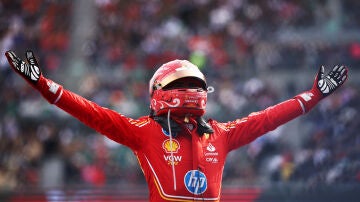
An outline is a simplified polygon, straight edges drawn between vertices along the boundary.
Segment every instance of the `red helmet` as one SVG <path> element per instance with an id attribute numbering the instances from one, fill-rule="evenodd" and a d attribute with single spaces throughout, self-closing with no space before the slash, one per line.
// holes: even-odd
<path id="1" fill-rule="evenodd" d="M 170 108 L 171 110 L 171 114 L 180 115 L 190 114 L 198 116 L 202 116 L 205 112 L 205 108 L 207 100 L 207 84 L 204 76 L 197 66 L 186 60 L 174 60 L 162 65 L 154 74 L 149 83 L 149 91 L 151 99 L 150 108 L 153 111 L 154 115 L 159 115 L 167 113 Z"/>

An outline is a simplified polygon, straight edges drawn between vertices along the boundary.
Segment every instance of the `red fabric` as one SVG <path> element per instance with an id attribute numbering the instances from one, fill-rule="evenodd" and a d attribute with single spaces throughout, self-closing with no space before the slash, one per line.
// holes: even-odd
<path id="1" fill-rule="evenodd" d="M 205 134 L 201 136 L 197 135 L 195 119 L 190 119 L 189 123 L 192 127 L 174 137 L 171 142 L 168 134 L 162 130 L 161 126 L 150 117 L 144 116 L 137 119 L 131 119 L 115 111 L 102 107 L 67 90 L 63 90 L 62 96 L 56 105 L 81 121 L 85 124 L 111 139 L 132 149 L 136 155 L 148 183 L 151 201 L 178 200 L 208 200 L 219 201 L 222 175 L 226 157 L 229 152 L 256 139 L 256 138 L 302 114 L 302 110 L 297 99 L 291 99 L 256 113 L 252 113 L 247 117 L 225 123 L 221 123 L 210 119 L 209 124 L 213 127 L 214 133 L 210 135 Z M 40 89 L 49 101 L 53 100 L 53 95 L 47 93 L 48 89 L 42 86 Z M 174 186 L 172 163 L 174 163 L 176 179 L 176 191 Z M 45 81 L 50 82 L 43 78 L 41 85 Z"/>
<path id="2" fill-rule="evenodd" d="M 320 91 L 315 86 L 309 91 L 307 91 L 300 94 L 294 97 L 297 99 L 301 102 L 304 108 L 304 113 L 309 112 L 323 97 Z"/>
<path id="3" fill-rule="evenodd" d="M 62 86 L 56 83 L 51 80 L 47 79 L 41 75 L 39 80 L 35 87 L 35 88 L 39 90 L 43 96 L 49 103 L 53 104 L 59 100 L 62 94 L 63 88 Z"/>

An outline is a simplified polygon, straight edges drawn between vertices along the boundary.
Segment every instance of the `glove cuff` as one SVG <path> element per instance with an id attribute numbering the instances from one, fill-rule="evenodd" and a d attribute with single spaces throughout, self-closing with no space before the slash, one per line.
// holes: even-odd
<path id="1" fill-rule="evenodd" d="M 63 87 L 60 85 L 56 83 L 51 80 L 46 78 L 41 75 L 36 85 L 35 86 L 36 89 L 39 90 L 43 97 L 51 104 L 55 104 L 58 102 L 62 95 L 63 91 Z"/>
<path id="2" fill-rule="evenodd" d="M 300 94 L 293 97 L 299 101 L 304 113 L 306 113 L 310 111 L 323 97 L 320 91 L 316 88 L 312 88 L 310 91 L 306 91 Z"/>

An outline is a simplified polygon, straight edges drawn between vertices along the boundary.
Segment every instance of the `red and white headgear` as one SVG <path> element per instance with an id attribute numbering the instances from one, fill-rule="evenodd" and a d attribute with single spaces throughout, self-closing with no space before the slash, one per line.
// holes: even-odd
<path id="1" fill-rule="evenodd" d="M 154 74 L 149 83 L 149 91 L 151 99 L 150 108 L 153 111 L 154 115 L 159 115 L 166 114 L 170 108 L 171 110 L 171 114 L 180 115 L 190 114 L 198 116 L 202 116 L 204 114 L 207 100 L 207 84 L 204 76 L 197 66 L 186 60 L 174 60 L 162 65 Z M 184 82 L 184 87 L 178 86 L 175 88 L 165 88 L 182 78 L 191 78 L 200 81 L 198 87 L 194 88 L 188 88 Z"/>

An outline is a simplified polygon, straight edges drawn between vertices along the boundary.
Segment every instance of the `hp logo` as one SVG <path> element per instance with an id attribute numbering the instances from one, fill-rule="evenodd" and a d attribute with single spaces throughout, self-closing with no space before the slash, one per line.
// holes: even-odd
<path id="1" fill-rule="evenodd" d="M 197 170 L 190 170 L 185 174 L 184 181 L 185 186 L 190 193 L 197 195 L 201 194 L 205 192 L 207 188 L 207 179 L 204 173 L 201 172 Z"/>

